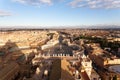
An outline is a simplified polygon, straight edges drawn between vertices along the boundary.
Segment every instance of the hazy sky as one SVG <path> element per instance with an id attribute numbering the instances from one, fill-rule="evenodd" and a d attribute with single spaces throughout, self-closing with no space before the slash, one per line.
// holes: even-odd
<path id="1" fill-rule="evenodd" d="M 120 25 L 120 0 L 0 0 L 0 26 L 38 26 L 69 26 L 89 25 L 104 24 L 113 25 L 111 24 L 116 25 L 114 24 Z"/>

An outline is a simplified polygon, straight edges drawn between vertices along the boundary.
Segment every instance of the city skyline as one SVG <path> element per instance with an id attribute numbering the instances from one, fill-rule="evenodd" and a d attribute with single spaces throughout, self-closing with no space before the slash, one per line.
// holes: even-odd
<path id="1" fill-rule="evenodd" d="M 107 25 L 120 25 L 120 0 L 33 0 L 1 0 L 0 3 L 0 25 L 1 27 L 8 26 L 45 26 L 49 27 L 56 26 L 75 26 L 88 25 L 86 26 L 93 25 L 100 25 L 98 24 Z"/>

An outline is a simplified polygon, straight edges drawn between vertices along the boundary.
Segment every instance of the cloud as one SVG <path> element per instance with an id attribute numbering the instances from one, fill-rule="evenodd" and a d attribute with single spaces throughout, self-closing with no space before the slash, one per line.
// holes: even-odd
<path id="1" fill-rule="evenodd" d="M 58 3 L 66 1 L 64 0 L 12 0 L 13 2 L 17 2 L 23 4 L 31 5 L 34 6 L 38 6 L 39 7 L 45 5 L 49 5 L 47 6 L 53 5 L 53 4 L 58 2 Z"/>
<path id="2" fill-rule="evenodd" d="M 0 10 L 0 17 L 11 16 L 12 14 L 11 13 L 6 11 Z"/>
<path id="3" fill-rule="evenodd" d="M 120 8 L 120 0 L 74 0 L 72 1 L 68 4 L 74 8 L 79 7 L 95 8 L 103 8 L 107 9 Z"/>
<path id="4" fill-rule="evenodd" d="M 36 6 L 47 5 L 51 5 L 52 4 L 52 0 L 13 0 L 11 1 L 18 2 L 24 4 L 28 4 Z"/>

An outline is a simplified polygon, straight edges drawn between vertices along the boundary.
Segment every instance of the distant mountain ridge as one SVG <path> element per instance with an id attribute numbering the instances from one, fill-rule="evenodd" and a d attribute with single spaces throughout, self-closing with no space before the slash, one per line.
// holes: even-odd
<path id="1" fill-rule="evenodd" d="M 10 30 L 10 31 L 15 30 L 39 30 L 52 29 L 107 29 L 120 30 L 120 26 L 118 25 L 92 25 L 90 26 L 82 25 L 80 26 L 50 26 L 52 27 L 48 26 L 50 27 L 46 26 L 3 26 L 5 27 L 1 26 L 0 29 L 1 31 L 5 31 Z"/>

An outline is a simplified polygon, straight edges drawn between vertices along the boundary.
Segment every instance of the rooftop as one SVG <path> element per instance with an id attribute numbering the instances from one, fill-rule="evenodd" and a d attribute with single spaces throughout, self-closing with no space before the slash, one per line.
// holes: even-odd
<path id="1" fill-rule="evenodd" d="M 115 66 L 110 66 L 109 69 L 109 71 L 116 72 L 114 73 L 119 73 L 120 75 L 120 65 L 113 65 Z"/>
<path id="2" fill-rule="evenodd" d="M 15 70 L 19 68 L 19 65 L 17 63 L 13 62 L 10 63 L 5 66 L 7 67 L 5 67 L 1 70 L 0 71 L 0 80 L 4 80 L 7 79 L 8 76 L 11 75 L 17 71 Z"/>

